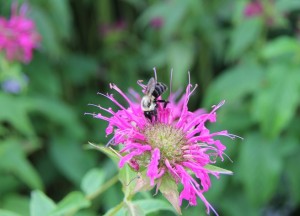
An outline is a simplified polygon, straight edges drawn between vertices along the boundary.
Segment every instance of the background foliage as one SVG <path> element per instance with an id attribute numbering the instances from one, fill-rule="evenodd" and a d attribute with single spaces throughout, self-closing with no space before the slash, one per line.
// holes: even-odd
<path id="1" fill-rule="evenodd" d="M 300 96 L 300 46 L 299 42 L 300 18 L 300 2 L 291 0 L 259 0 L 263 8 L 259 14 L 245 16 L 245 9 L 250 1 L 214 0 L 171 0 L 167 1 L 151 0 L 83 0 L 30 0 L 30 17 L 35 20 L 38 30 L 42 36 L 42 44 L 29 64 L 7 63 L 2 54 L 0 58 L 0 76 L 5 73 L 18 74 L 25 73 L 29 83 L 23 83 L 22 91 L 14 95 L 0 89 L 0 215 L 16 216 L 65 215 L 79 215 L 87 216 L 102 215 L 121 201 L 124 195 L 116 177 L 117 168 L 110 158 L 99 152 L 85 148 L 88 141 L 105 144 L 108 140 L 104 136 L 105 123 L 84 115 L 85 112 L 98 112 L 93 107 L 87 107 L 88 102 L 108 107 L 113 105 L 95 93 L 110 91 L 108 83 L 113 82 L 123 89 L 133 88 L 139 90 L 136 81 L 142 79 L 146 80 L 153 75 L 152 68 L 156 67 L 160 81 L 168 83 L 171 68 L 173 68 L 173 87 L 177 89 L 187 84 L 187 71 L 191 71 L 192 83 L 199 83 L 198 91 L 191 100 L 191 109 L 202 106 L 208 109 L 224 98 L 227 102 L 218 112 L 219 121 L 210 127 L 225 129 L 244 138 L 244 140 L 235 142 L 224 140 L 228 148 L 227 153 L 234 163 L 227 159 L 220 166 L 233 171 L 234 176 L 222 176 L 220 180 L 214 179 L 212 189 L 205 195 L 221 215 L 298 215 L 300 210 L 300 174 L 298 164 L 300 160 L 300 117 L 299 112 Z M 156 202 L 161 196 L 152 197 L 154 193 L 141 193 L 132 205 L 141 207 L 149 215 L 161 215 L 157 210 L 171 210 L 165 202 Z M 11 0 L 0 0 L 0 15 L 9 17 Z M 183 215 L 197 215 L 204 210 L 201 203 L 198 207 L 183 208 Z"/>

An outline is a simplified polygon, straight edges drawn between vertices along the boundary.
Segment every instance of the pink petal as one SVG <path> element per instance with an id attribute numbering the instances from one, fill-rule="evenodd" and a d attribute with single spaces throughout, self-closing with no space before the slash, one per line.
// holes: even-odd
<path id="1" fill-rule="evenodd" d="M 152 153 L 152 155 L 150 163 L 148 167 L 147 175 L 150 179 L 150 185 L 153 186 L 154 184 L 154 180 L 157 178 L 158 174 L 158 168 L 160 157 L 160 152 L 158 148 L 155 148 Z"/>

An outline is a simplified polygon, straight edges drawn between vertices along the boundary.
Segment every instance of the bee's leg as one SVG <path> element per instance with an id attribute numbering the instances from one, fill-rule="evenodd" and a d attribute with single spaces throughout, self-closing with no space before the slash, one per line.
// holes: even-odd
<path id="1" fill-rule="evenodd" d="M 145 111 L 144 114 L 144 116 L 152 122 L 152 116 L 151 112 L 147 111 Z"/>
<path id="2" fill-rule="evenodd" d="M 153 116 L 155 117 L 155 121 L 156 123 L 158 118 L 157 113 L 157 109 L 156 109 L 154 110 L 153 111 Z"/>
<path id="3" fill-rule="evenodd" d="M 166 108 L 168 103 L 169 103 L 169 101 L 165 101 L 164 104 L 164 108 Z"/>
<path id="4" fill-rule="evenodd" d="M 162 100 L 156 100 L 156 102 L 164 103 L 164 104 L 163 108 L 167 108 L 166 107 L 169 102 L 170 101 Z"/>

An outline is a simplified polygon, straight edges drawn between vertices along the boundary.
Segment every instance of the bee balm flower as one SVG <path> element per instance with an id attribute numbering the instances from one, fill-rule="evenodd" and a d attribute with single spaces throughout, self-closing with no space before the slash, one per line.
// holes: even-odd
<path id="1" fill-rule="evenodd" d="M 121 105 L 112 94 L 100 94 L 112 101 L 119 108 L 115 112 L 110 108 L 97 107 L 108 113 L 110 117 L 105 116 L 101 114 L 93 114 L 94 117 L 108 122 L 105 134 L 113 136 L 109 144 L 116 145 L 122 145 L 120 152 L 121 158 L 118 165 L 122 167 L 127 163 L 135 170 L 140 172 L 144 171 L 147 186 L 156 186 L 173 205 L 180 214 L 180 209 L 175 207 L 181 206 L 183 200 L 187 200 L 190 205 L 197 205 L 197 196 L 204 202 L 208 214 L 210 209 L 216 212 L 203 195 L 211 186 L 210 174 L 218 177 L 222 172 L 218 170 L 209 169 L 209 166 L 215 162 L 217 157 L 223 158 L 225 147 L 216 137 L 219 136 L 226 136 L 232 138 L 236 137 L 226 131 L 222 131 L 211 133 L 204 123 L 216 121 L 216 110 L 224 104 L 224 101 L 212 108 L 211 112 L 205 114 L 202 109 L 194 112 L 188 111 L 188 102 L 192 94 L 196 88 L 189 83 L 186 88 L 185 94 L 178 100 L 178 93 L 171 93 L 167 107 L 164 108 L 162 104 L 157 103 L 157 120 L 153 122 L 146 118 L 140 106 L 141 97 L 138 93 L 131 91 L 134 100 L 127 96 L 115 85 L 111 83 L 110 87 L 120 94 L 127 102 L 126 106 Z M 166 184 L 176 183 L 176 192 L 169 191 L 166 193 L 165 189 L 166 181 L 170 181 Z M 183 188 L 176 200 L 171 194 L 176 195 L 178 184 L 182 184 Z M 146 86 L 141 84 L 144 91 Z"/>
<path id="2" fill-rule="evenodd" d="M 25 4 L 21 6 L 19 13 L 17 10 L 17 5 L 13 3 L 12 10 L 12 16 L 8 21 L 4 18 L 0 17 L 0 51 L 4 50 L 6 54 L 7 60 L 18 60 L 27 63 L 31 61 L 33 49 L 38 47 L 40 40 L 40 35 L 37 33 L 34 22 L 26 16 L 27 8 Z"/>

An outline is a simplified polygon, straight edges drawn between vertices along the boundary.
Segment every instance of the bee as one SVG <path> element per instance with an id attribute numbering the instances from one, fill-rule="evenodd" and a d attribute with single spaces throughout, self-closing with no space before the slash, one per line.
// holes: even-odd
<path id="1" fill-rule="evenodd" d="M 153 77 L 148 81 L 148 83 L 144 91 L 145 95 L 143 97 L 141 101 L 141 107 L 144 113 L 145 117 L 149 119 L 152 122 L 154 116 L 156 122 L 157 119 L 157 102 L 164 103 L 164 108 L 166 108 L 168 102 L 170 101 L 161 100 L 157 100 L 157 98 L 163 94 L 168 88 L 167 85 L 161 82 L 157 82 Z"/>

